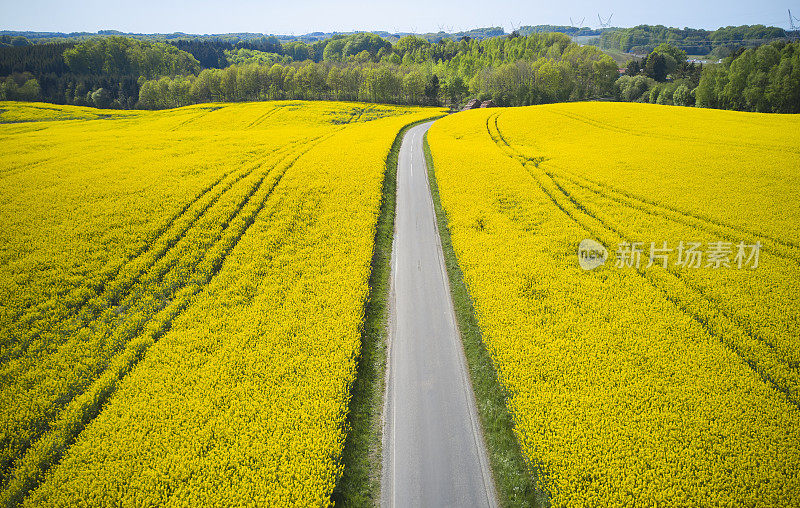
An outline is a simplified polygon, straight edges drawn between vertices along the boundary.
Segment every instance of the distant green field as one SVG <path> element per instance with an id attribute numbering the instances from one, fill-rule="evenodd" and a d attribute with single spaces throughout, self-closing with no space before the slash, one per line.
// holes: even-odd
<path id="1" fill-rule="evenodd" d="M 640 58 L 633 54 L 611 49 L 602 49 L 603 52 L 612 57 L 617 65 L 621 68 L 625 67 L 629 61 Z M 581 45 L 585 45 L 598 46 L 599 37 L 595 35 L 589 36 L 572 36 L 573 43 L 574 42 Z"/>
<path id="2" fill-rule="evenodd" d="M 642 58 L 633 54 L 620 51 L 616 50 L 606 49 L 602 49 L 602 51 L 612 57 L 617 65 L 621 68 L 625 67 L 632 60 L 639 60 Z"/>

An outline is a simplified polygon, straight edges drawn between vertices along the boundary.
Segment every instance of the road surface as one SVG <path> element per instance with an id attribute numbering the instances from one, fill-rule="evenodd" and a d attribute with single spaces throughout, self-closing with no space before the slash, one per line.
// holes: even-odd
<path id="1" fill-rule="evenodd" d="M 382 506 L 411 507 L 496 507 L 496 497 L 449 290 L 449 285 L 428 182 L 421 138 L 433 122 L 414 127 L 405 134 L 399 154 L 397 200 L 391 277 L 389 351 L 384 416 Z"/>

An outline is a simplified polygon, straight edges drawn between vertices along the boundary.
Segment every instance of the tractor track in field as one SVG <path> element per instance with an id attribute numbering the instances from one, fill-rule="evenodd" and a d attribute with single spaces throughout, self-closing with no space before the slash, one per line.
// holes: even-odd
<path id="1" fill-rule="evenodd" d="M 24 172 L 34 168 L 40 165 L 57 159 L 57 156 L 53 156 L 51 157 L 47 157 L 33 162 L 27 163 L 23 163 L 18 165 L 5 168 L 0 171 L 0 179 L 15 175 L 16 174 Z"/>
<path id="2" fill-rule="evenodd" d="M 107 295 L 109 284 L 104 285 L 102 291 L 97 296 L 104 296 L 107 304 L 91 308 L 87 311 L 89 315 L 82 318 L 76 326 L 66 331 L 62 330 L 62 338 L 66 339 L 72 333 L 80 329 L 92 325 L 106 309 L 124 306 L 128 308 L 135 306 L 136 302 L 126 302 L 126 298 L 130 296 L 131 291 L 142 279 L 146 275 L 151 273 L 156 267 L 181 241 L 185 237 L 187 232 L 193 228 L 209 209 L 211 209 L 228 190 L 241 180 L 249 176 L 258 168 L 263 166 L 264 158 L 260 158 L 258 162 L 241 174 L 234 177 L 210 202 L 205 204 L 199 213 L 191 219 L 189 223 L 179 231 L 178 235 L 169 239 L 163 247 L 157 250 L 157 254 L 148 264 L 135 271 L 131 279 L 123 281 L 121 288 Z M 250 191 L 242 198 L 223 222 L 230 224 L 246 205 L 275 167 L 292 158 L 291 154 L 278 159 L 251 187 Z M 170 270 L 179 259 L 175 259 L 159 269 L 156 273 L 157 280 L 161 280 Z M 18 358 L 24 353 L 36 353 L 38 349 L 28 348 L 8 359 Z M 88 305 L 89 299 L 78 310 L 71 315 L 63 318 L 73 317 Z M 212 241 L 214 245 L 223 239 L 223 233 Z M 194 264 L 192 270 L 196 269 L 201 262 L 203 258 L 199 258 Z M 174 287 L 170 294 L 176 293 L 181 287 Z M 53 344 L 50 339 L 46 345 L 50 348 Z M 279 178 L 273 183 L 272 188 L 278 184 Z M 0 385 L 7 384 L 1 377 Z M 7 362 L 3 362 L 0 366 L 0 373 L 2 368 Z M 109 283 L 117 282 L 113 278 Z M 58 327 L 58 322 L 53 324 Z"/>
<path id="3" fill-rule="evenodd" d="M 714 300 L 693 284 L 668 269 L 661 276 L 637 267 L 634 271 L 684 313 L 698 323 L 708 333 L 736 355 L 767 384 L 785 396 L 788 403 L 800 410 L 800 401 L 796 387 L 786 386 L 775 379 L 770 372 L 783 367 L 789 370 L 790 377 L 800 379 L 800 368 L 784 361 L 778 357 L 773 343 L 760 335 L 748 325 L 743 325 L 738 318 L 730 315 Z M 487 132 L 492 140 L 505 155 L 516 161 L 529 173 L 536 184 L 558 208 L 577 224 L 596 238 L 606 237 L 610 233 L 627 242 L 633 241 L 627 235 L 578 201 L 553 179 L 540 165 L 545 159 L 533 160 L 517 152 L 508 144 L 497 126 L 498 113 L 487 118 Z M 732 326 L 738 333 L 740 340 L 730 340 L 728 330 Z M 703 303 L 712 307 L 719 315 L 703 310 Z M 764 365 L 758 360 L 757 355 L 765 355 L 769 365 Z M 592 225 L 579 218 L 581 213 L 591 221 L 595 221 L 597 225 Z M 754 338 L 757 343 L 748 345 L 747 336 Z M 689 294 L 681 297 L 681 285 Z M 746 348 L 756 351 L 749 354 Z M 495 132 L 491 132 L 493 123 Z M 548 184 L 554 188 L 548 190 Z"/>
<path id="4" fill-rule="evenodd" d="M 658 215 L 680 223 L 716 234 L 724 234 L 727 238 L 731 238 L 731 232 L 742 234 L 762 242 L 765 250 L 777 256 L 794 260 L 800 263 L 800 252 L 792 253 L 790 249 L 800 249 L 800 244 L 782 240 L 708 217 L 691 213 L 687 211 L 661 203 L 594 181 L 553 164 L 543 157 L 538 160 L 531 160 L 526 156 L 515 151 L 503 136 L 497 124 L 498 114 L 493 117 L 494 129 L 505 148 L 501 147 L 502 151 L 514 153 L 509 155 L 524 163 L 532 162 L 535 164 L 547 161 L 548 165 L 564 173 L 564 178 L 574 180 L 582 179 L 590 185 L 573 181 L 574 184 L 630 207 L 636 208 L 652 215 Z M 602 191 L 589 187 L 592 185 L 607 190 Z M 647 209 L 648 205 L 661 211 Z M 623 197 L 612 197 L 615 192 Z"/>
<path id="5" fill-rule="evenodd" d="M 783 241 L 764 234 L 726 224 L 687 213 L 666 205 L 643 199 L 583 177 L 551 163 L 548 165 L 560 172 L 547 171 L 551 178 L 559 178 L 567 181 L 576 186 L 591 192 L 602 198 L 610 200 L 630 208 L 677 223 L 718 235 L 732 241 L 741 240 L 741 235 L 745 235 L 761 242 L 763 250 L 781 258 L 800 264 L 800 253 L 792 252 L 799 247 L 791 242 Z"/>
<path id="6" fill-rule="evenodd" d="M 144 356 L 147 350 L 162 336 L 171 329 L 172 323 L 191 303 L 191 298 L 205 288 L 218 272 L 227 256 L 235 247 L 253 223 L 286 173 L 304 155 L 320 144 L 338 133 L 338 129 L 329 134 L 315 139 L 314 143 L 305 145 L 301 150 L 284 157 L 264 173 L 228 219 L 228 223 L 241 218 L 243 226 L 228 238 L 219 237 L 194 266 L 195 271 L 207 258 L 208 253 L 214 251 L 215 246 L 222 245 L 218 257 L 209 260 L 212 269 L 202 274 L 202 283 L 193 288 L 190 295 L 185 295 L 180 302 L 171 302 L 169 306 L 156 310 L 130 334 L 121 352 L 110 358 L 106 365 L 91 378 L 86 388 L 72 394 L 58 408 L 56 421 L 28 440 L 17 454 L 20 459 L 16 464 L 20 474 L 15 476 L 16 470 L 2 482 L 2 487 L 11 486 L 2 496 L 21 500 L 27 492 L 31 490 L 49 467 L 59 460 L 64 451 L 71 445 L 86 425 L 98 415 L 121 381 Z M 251 204 L 251 199 L 259 193 L 263 194 L 256 201 L 248 212 L 242 217 L 243 210 Z M 274 174 L 274 180 L 266 187 L 261 187 L 269 174 Z M 169 296 L 174 296 L 182 287 L 172 289 Z M 49 432 L 56 435 L 53 439 L 47 440 Z M 55 440 L 57 447 L 49 442 Z"/>
<path id="7" fill-rule="evenodd" d="M 552 113 L 589 125 L 596 128 L 622 134 L 646 138 L 695 143 L 708 144 L 708 142 L 696 137 L 688 136 L 670 135 L 638 131 L 597 121 L 580 114 L 551 109 Z M 769 150 L 782 151 L 800 155 L 800 150 L 794 148 L 790 146 L 771 145 L 767 145 L 745 142 L 733 142 L 722 140 L 715 140 L 715 145 L 737 148 L 747 147 L 761 151 Z"/>
<path id="8" fill-rule="evenodd" d="M 71 305 L 67 304 L 63 312 L 58 314 L 55 321 L 44 323 L 45 328 L 36 327 L 37 331 L 30 336 L 13 336 L 2 344 L 2 353 L 0 353 L 0 367 L 12 359 L 26 354 L 33 343 L 44 333 L 51 331 L 65 321 L 86 312 L 88 316 L 81 318 L 77 328 L 86 326 L 96 319 L 107 306 L 115 306 L 127 296 L 133 286 L 177 245 L 180 241 L 232 187 L 242 180 L 248 177 L 266 161 L 270 156 L 259 158 L 258 162 L 247 164 L 244 169 L 228 171 L 197 194 L 155 232 L 151 240 L 144 243 L 141 248 L 104 276 L 99 283 L 85 284 L 74 288 L 61 297 L 62 300 L 77 301 Z M 41 302 L 16 319 L 11 322 L 24 330 L 32 329 L 36 319 L 50 302 Z M 131 274 L 129 280 L 119 280 L 127 267 L 133 266 L 141 257 L 150 257 Z M 87 310 L 92 299 L 106 295 L 107 305 Z M 309 140 L 299 140 L 282 147 L 276 154 L 281 154 L 295 145 Z M 178 221 L 187 216 L 185 224 L 178 226 Z M 211 196 L 205 203 L 199 204 L 209 195 Z M 111 291 L 116 282 L 119 286 Z M 197 205 L 197 209 L 189 213 Z M 176 227 L 177 231 L 170 231 Z"/>
<path id="9" fill-rule="evenodd" d="M 220 107 L 213 108 L 197 108 L 195 110 L 200 112 L 183 121 L 179 123 L 169 130 L 171 132 L 175 132 L 189 124 L 199 119 L 204 117 L 213 112 L 222 108 Z"/>
<path id="10" fill-rule="evenodd" d="M 273 108 L 261 115 L 246 126 L 246 129 L 251 129 L 260 125 L 264 122 L 269 119 L 280 111 L 289 105 L 272 105 Z"/>
<path id="11" fill-rule="evenodd" d="M 72 309 L 72 313 L 79 313 L 92 297 L 102 293 L 109 284 L 114 281 L 121 271 L 128 265 L 134 262 L 141 256 L 150 251 L 154 243 L 158 243 L 167 232 L 194 204 L 198 202 L 232 172 L 225 173 L 215 181 L 205 187 L 188 202 L 163 225 L 156 230 L 150 239 L 143 243 L 142 247 L 130 255 L 128 259 L 109 272 L 104 281 L 99 284 L 85 284 L 71 289 L 57 296 L 73 300 L 70 296 L 79 294 L 87 289 L 92 290 L 95 294 L 82 297 L 79 302 L 73 305 L 68 305 L 68 309 Z M 38 302 L 23 310 L 11 322 L 21 326 L 30 327 L 33 318 L 29 314 L 39 314 L 48 302 Z M 0 365 L 7 360 L 7 352 L 3 351 L 0 355 Z M 201 215 L 206 210 L 201 210 L 197 216 Z M 197 217 L 186 227 L 188 229 Z M 3 344 L 5 350 L 6 344 Z"/>
<path id="12" fill-rule="evenodd" d="M 710 303 L 717 305 L 718 309 L 732 322 L 739 327 L 746 333 L 767 345 L 770 350 L 774 350 L 779 349 L 777 345 L 769 339 L 763 336 L 756 330 L 733 314 L 726 311 L 719 306 L 718 302 L 706 294 L 705 290 L 693 282 L 684 278 L 680 272 L 672 269 L 668 269 L 669 273 L 679 279 L 687 286 L 702 296 Z M 629 243 L 636 241 L 620 229 L 610 224 L 598 214 L 596 210 L 591 209 L 574 197 L 572 193 L 563 186 L 557 182 L 549 172 L 544 171 L 558 190 L 580 210 L 587 215 L 595 219 L 607 229 L 613 232 L 621 239 Z M 797 366 L 789 365 L 790 368 L 797 370 Z"/>

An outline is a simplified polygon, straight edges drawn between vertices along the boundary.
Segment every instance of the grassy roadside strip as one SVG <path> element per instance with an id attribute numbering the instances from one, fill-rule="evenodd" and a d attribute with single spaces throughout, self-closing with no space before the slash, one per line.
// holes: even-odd
<path id="1" fill-rule="evenodd" d="M 371 272 L 369 280 L 369 293 L 365 309 L 361 341 L 361 353 L 358 362 L 356 378 L 351 388 L 351 398 L 348 409 L 347 427 L 348 431 L 342 452 L 343 474 L 339 479 L 332 495 L 332 500 L 336 506 L 378 506 L 380 502 L 380 490 L 382 463 L 382 416 L 386 358 L 388 304 L 396 199 L 398 157 L 404 135 L 411 127 L 444 116 L 438 115 L 407 125 L 398 133 L 386 158 L 381 203 L 371 263 Z"/>
<path id="2" fill-rule="evenodd" d="M 426 133 L 423 139 L 423 146 L 434 207 L 447 270 L 454 307 L 472 383 L 496 488 L 501 507 L 533 507 L 550 506 L 547 494 L 538 488 L 537 475 L 530 472 L 513 430 L 514 422 L 506 404 L 507 393 L 498 380 L 491 356 L 484 345 L 471 298 L 465 283 L 453 249 L 446 212 L 442 209 L 432 157 Z"/>

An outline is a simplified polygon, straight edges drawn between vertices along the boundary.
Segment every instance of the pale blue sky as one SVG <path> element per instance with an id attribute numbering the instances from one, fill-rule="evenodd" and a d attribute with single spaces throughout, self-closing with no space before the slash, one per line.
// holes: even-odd
<path id="1" fill-rule="evenodd" d="M 487 26 L 504 26 L 508 32 L 515 25 L 557 24 L 569 25 L 571 16 L 576 23 L 585 16 L 585 26 L 598 27 L 598 13 L 605 17 L 613 12 L 613 25 L 630 26 L 640 24 L 661 24 L 680 27 L 715 28 L 721 26 L 760 23 L 788 28 L 787 8 L 796 7 L 796 16 L 800 18 L 800 0 L 791 0 L 795 4 L 776 1 L 672 0 L 651 3 L 641 0 L 565 0 L 561 1 L 543 0 L 512 1 L 508 0 L 412 0 L 388 1 L 347 0 L 335 1 L 313 0 L 256 1 L 250 0 L 131 0 L 123 2 L 92 0 L 0 0 L 0 29 L 48 31 L 96 31 L 100 29 L 115 29 L 127 32 L 166 32 L 209 33 L 246 32 L 285 34 L 299 34 L 315 31 L 381 30 L 426 32 L 439 30 L 454 31 Z"/>

